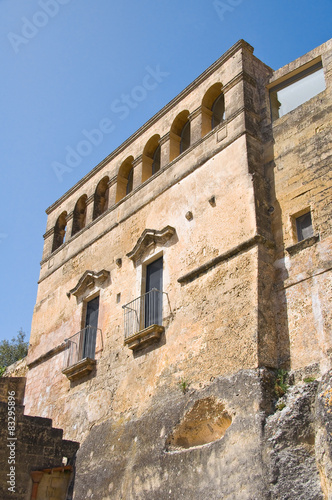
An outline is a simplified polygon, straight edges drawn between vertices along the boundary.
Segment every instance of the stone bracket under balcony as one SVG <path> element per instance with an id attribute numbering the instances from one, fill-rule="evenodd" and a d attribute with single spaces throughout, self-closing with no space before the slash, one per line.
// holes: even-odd
<path id="1" fill-rule="evenodd" d="M 165 330 L 164 326 L 153 324 L 129 337 L 125 338 L 124 343 L 126 345 L 133 351 L 143 348 L 155 342 L 159 341 L 162 334 Z"/>
<path id="2" fill-rule="evenodd" d="M 90 373 L 94 368 L 96 364 L 96 360 L 89 358 L 84 358 L 78 362 L 64 369 L 63 369 L 62 373 L 67 376 L 68 379 L 72 381 L 77 379 L 82 378 Z"/>

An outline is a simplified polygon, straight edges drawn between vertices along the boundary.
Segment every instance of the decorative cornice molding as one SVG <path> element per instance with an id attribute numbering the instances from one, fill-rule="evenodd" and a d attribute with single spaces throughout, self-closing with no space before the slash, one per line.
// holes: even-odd
<path id="1" fill-rule="evenodd" d="M 88 287 L 95 286 L 97 282 L 102 283 L 110 276 L 110 272 L 104 269 L 98 272 L 90 271 L 86 271 L 79 280 L 76 286 L 67 293 L 68 298 L 70 298 L 70 295 L 75 295 L 76 297 L 80 296 L 85 292 Z"/>
<path id="2" fill-rule="evenodd" d="M 168 225 L 161 230 L 145 229 L 140 237 L 137 242 L 134 248 L 130 252 L 125 255 L 129 258 L 135 262 L 138 260 L 148 246 L 152 243 L 164 244 L 167 241 L 176 233 L 175 228 Z"/>

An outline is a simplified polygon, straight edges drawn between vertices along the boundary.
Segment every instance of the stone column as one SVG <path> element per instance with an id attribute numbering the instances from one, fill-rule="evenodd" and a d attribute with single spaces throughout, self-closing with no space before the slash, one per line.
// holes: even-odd
<path id="1" fill-rule="evenodd" d="M 201 137 L 203 137 L 209 132 L 212 130 L 212 114 L 213 116 L 212 110 L 211 110 L 204 106 L 201 106 L 200 111 L 201 109 Z"/>
<path id="2" fill-rule="evenodd" d="M 180 153 L 180 147 L 181 137 L 172 132 L 169 133 L 170 138 L 169 155 L 169 160 L 170 162 L 174 160 Z"/>
<path id="3" fill-rule="evenodd" d="M 170 132 L 169 132 L 159 139 L 159 143 L 161 148 L 160 168 L 162 168 L 170 162 Z"/>
<path id="4" fill-rule="evenodd" d="M 152 170 L 153 158 L 147 156 L 143 154 L 142 163 L 142 182 L 144 182 L 149 178 L 152 176 Z"/>
<path id="5" fill-rule="evenodd" d="M 133 177 L 133 190 L 141 184 L 142 184 L 143 180 L 143 155 L 140 155 L 134 159 L 133 162 L 133 170 L 134 168 Z"/>
<path id="6" fill-rule="evenodd" d="M 200 107 L 190 114 L 188 118 L 190 122 L 190 145 L 194 144 L 201 139 L 202 135 L 202 107 Z"/>
<path id="7" fill-rule="evenodd" d="M 66 242 L 70 239 L 72 235 L 73 219 L 74 212 L 72 212 L 67 215 L 66 220 L 67 225 L 66 227 L 65 242 Z"/>
<path id="8" fill-rule="evenodd" d="M 115 176 L 109 180 L 107 186 L 108 184 L 108 208 L 112 207 L 116 202 L 117 181 L 117 176 Z"/>
<path id="9" fill-rule="evenodd" d="M 85 226 L 87 226 L 93 219 L 94 201 L 94 193 L 86 199 L 86 211 Z"/>

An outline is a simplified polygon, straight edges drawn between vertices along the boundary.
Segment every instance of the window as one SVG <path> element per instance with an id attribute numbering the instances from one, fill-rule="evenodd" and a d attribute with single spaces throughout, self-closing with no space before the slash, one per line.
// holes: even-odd
<path id="1" fill-rule="evenodd" d="M 93 220 L 95 219 L 107 210 L 108 204 L 108 199 L 109 191 L 108 187 L 109 177 L 104 177 L 98 184 L 95 193 L 94 197 L 94 201 Z"/>
<path id="2" fill-rule="evenodd" d="M 142 160 L 143 163 L 142 168 L 142 182 L 146 181 L 150 177 L 160 170 L 161 156 L 161 149 L 159 143 L 160 135 L 156 134 L 150 138 L 146 144 L 143 151 Z"/>
<path id="3" fill-rule="evenodd" d="M 132 191 L 133 187 L 133 163 L 134 159 L 133 156 L 130 156 L 124 160 L 121 165 L 119 169 L 117 179 L 116 202 L 120 201 L 123 198 Z"/>
<path id="4" fill-rule="evenodd" d="M 320 62 L 307 69 L 291 77 L 287 80 L 274 87 L 270 90 L 270 96 L 272 120 L 279 118 L 291 111 L 324 90 L 326 88 L 322 63 Z"/>
<path id="5" fill-rule="evenodd" d="M 190 132 L 189 111 L 185 110 L 180 113 L 176 117 L 173 122 L 170 131 L 170 161 L 173 161 L 181 153 L 185 151 L 190 145 Z"/>
<path id="6" fill-rule="evenodd" d="M 155 151 L 153 156 L 152 169 L 152 175 L 153 175 L 160 170 L 161 154 L 161 150 L 160 146 L 158 146 Z"/>
<path id="7" fill-rule="evenodd" d="M 146 328 L 152 324 L 161 325 L 162 321 L 162 304 L 163 272 L 163 259 L 162 257 L 149 264 L 146 268 L 146 284 L 145 307 L 144 327 Z"/>
<path id="8" fill-rule="evenodd" d="M 126 190 L 126 195 L 130 193 L 133 189 L 133 168 L 129 171 L 127 183 Z"/>
<path id="9" fill-rule="evenodd" d="M 75 206 L 73 217 L 72 236 L 78 232 L 85 227 L 86 219 L 86 207 L 87 195 L 84 195 L 80 197 Z"/>
<path id="10" fill-rule="evenodd" d="M 217 82 L 210 87 L 206 92 L 202 100 L 201 110 L 202 112 L 202 125 L 201 136 L 203 137 L 212 130 L 225 120 L 225 102 L 224 95 L 222 92 L 223 88 L 221 82 Z"/>
<path id="11" fill-rule="evenodd" d="M 62 245 L 64 241 L 66 232 L 66 227 L 67 223 L 66 220 L 67 216 L 67 212 L 63 212 L 58 218 L 54 228 L 54 237 L 53 241 L 52 252 L 54 251 Z"/>
<path id="12" fill-rule="evenodd" d="M 224 95 L 220 94 L 214 102 L 212 108 L 212 114 L 211 123 L 212 129 L 219 125 L 225 118 L 225 112 Z"/>
<path id="13" fill-rule="evenodd" d="M 168 296 L 163 291 L 163 258 L 160 257 L 143 268 L 143 294 L 122 307 L 124 310 L 124 329 L 125 343 L 131 350 L 138 350 L 160 340 L 161 336 L 165 330 L 163 323 L 163 299 Z"/>
<path id="14" fill-rule="evenodd" d="M 96 354 L 96 345 L 98 342 L 99 348 L 102 344 L 101 335 L 101 331 L 98 327 L 99 295 L 86 303 L 84 328 L 66 340 L 66 347 L 64 361 L 64 366 L 62 372 L 64 374 L 71 380 L 82 378 L 90 373 L 94 368 L 96 364 L 95 356 Z"/>
<path id="15" fill-rule="evenodd" d="M 88 357 L 94 360 L 95 354 L 96 340 L 98 324 L 99 304 L 99 296 L 98 296 L 88 302 L 87 303 L 86 315 L 85 322 L 85 331 L 83 341 L 82 357 L 83 359 Z"/>
<path id="16" fill-rule="evenodd" d="M 184 125 L 181 132 L 180 149 L 180 153 L 181 153 L 188 149 L 190 145 L 190 124 L 189 119 Z"/>
<path id="17" fill-rule="evenodd" d="M 313 236 L 313 231 L 311 213 L 310 211 L 300 216 L 295 219 L 296 224 L 297 238 L 299 242 L 304 240 Z"/>

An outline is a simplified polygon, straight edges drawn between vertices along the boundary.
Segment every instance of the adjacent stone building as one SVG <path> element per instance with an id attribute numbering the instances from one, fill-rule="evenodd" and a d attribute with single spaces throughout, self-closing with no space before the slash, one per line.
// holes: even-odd
<path id="1" fill-rule="evenodd" d="M 210 499 L 331 498 L 331 420 L 332 392 L 330 379 L 332 339 L 331 328 L 331 155 L 330 151 L 331 117 L 332 41 L 326 43 L 275 72 L 254 56 L 252 46 L 240 40 L 174 99 L 49 208 L 37 298 L 32 322 L 25 401 L 26 413 L 52 418 L 54 425 L 64 429 L 64 438 L 79 441 L 74 499 Z M 278 411 L 274 405 L 286 382 L 291 386 Z"/>

